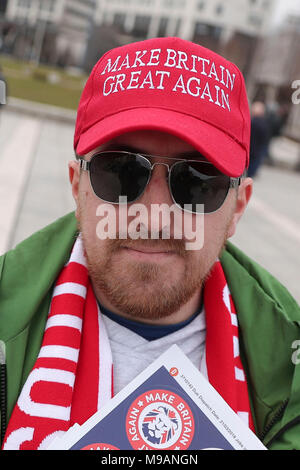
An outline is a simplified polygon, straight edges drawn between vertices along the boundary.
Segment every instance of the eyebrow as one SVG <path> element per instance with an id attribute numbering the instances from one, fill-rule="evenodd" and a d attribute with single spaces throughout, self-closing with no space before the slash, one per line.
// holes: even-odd
<path id="1" fill-rule="evenodd" d="M 149 154 L 136 147 L 129 145 L 113 143 L 108 143 L 110 144 L 105 145 L 101 151 L 124 151 L 132 153 L 136 153 L 141 155 L 150 156 L 152 155 L 150 154 Z M 181 159 L 208 161 L 203 154 L 202 154 L 196 150 L 189 150 L 191 151 L 181 152 L 168 158 Z M 151 156 L 155 156 L 160 157 L 157 155 L 153 155 Z M 161 155 L 162 158 L 166 156 L 162 155 Z"/>

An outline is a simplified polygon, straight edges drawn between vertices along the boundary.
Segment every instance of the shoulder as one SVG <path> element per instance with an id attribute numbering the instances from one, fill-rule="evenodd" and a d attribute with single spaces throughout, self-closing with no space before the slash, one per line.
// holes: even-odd
<path id="1" fill-rule="evenodd" d="M 76 220 L 74 213 L 70 213 L 37 232 L 3 255 L 0 259 L 0 304 L 1 316 L 0 329 L 2 338 L 11 335 L 12 323 L 15 334 L 23 330 L 39 308 L 44 299 L 49 293 L 58 274 L 68 258 L 77 235 Z M 14 322 L 10 321 L 13 316 Z"/>
<path id="2" fill-rule="evenodd" d="M 289 292 L 285 286 L 264 268 L 231 243 L 227 242 L 226 248 L 222 254 L 221 261 L 230 288 L 236 301 L 249 304 L 249 305 L 258 303 L 262 306 L 266 306 L 271 304 L 275 307 L 291 322 L 300 322 L 300 306 Z M 244 301 L 238 299 L 242 297 Z"/>
<path id="3" fill-rule="evenodd" d="M 298 418 L 299 412 L 300 369 L 293 360 L 293 354 L 299 354 L 292 349 L 298 344 L 300 333 L 300 308 L 297 302 L 283 285 L 266 270 L 229 242 L 221 257 L 221 261 L 232 297 L 237 311 L 240 334 L 240 351 L 249 385 L 249 390 L 254 412 L 256 428 L 261 436 L 265 434 L 265 444 L 283 427 L 282 422 L 293 422 L 295 414 L 292 403 L 296 403 Z M 274 425 L 273 418 L 281 407 L 290 400 L 292 407 L 288 405 L 284 413 L 284 417 Z M 266 429 L 271 429 L 266 436 Z"/>
<path id="4" fill-rule="evenodd" d="M 76 235 L 76 221 L 74 213 L 71 213 L 58 219 L 44 228 L 38 231 L 20 243 L 13 249 L 9 251 L 0 257 L 0 280 L 6 272 L 7 269 L 12 268 L 16 265 L 18 266 L 18 270 L 24 266 L 28 269 L 37 262 L 40 267 L 42 261 L 44 261 L 53 254 L 53 251 L 60 255 L 62 249 L 64 250 L 67 246 L 73 243 Z"/>

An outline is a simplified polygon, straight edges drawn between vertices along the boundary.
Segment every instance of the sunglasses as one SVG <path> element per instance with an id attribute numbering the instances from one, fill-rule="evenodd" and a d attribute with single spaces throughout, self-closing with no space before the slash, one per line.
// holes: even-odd
<path id="1" fill-rule="evenodd" d="M 127 196 L 127 203 L 133 203 L 142 196 L 150 180 L 155 165 L 165 165 L 168 169 L 168 183 L 171 196 L 175 204 L 183 210 L 193 213 L 203 213 L 208 214 L 217 211 L 223 204 L 228 194 L 230 188 L 237 188 L 240 184 L 242 178 L 234 178 L 223 174 L 209 162 L 198 160 L 189 160 L 166 157 L 159 157 L 123 151 L 104 151 L 94 154 L 89 162 L 80 157 L 80 168 L 89 172 L 90 182 L 95 195 L 102 200 L 109 203 L 119 204 L 119 196 Z M 152 163 L 149 158 L 153 159 L 157 158 L 175 162 L 170 165 L 162 162 Z"/>

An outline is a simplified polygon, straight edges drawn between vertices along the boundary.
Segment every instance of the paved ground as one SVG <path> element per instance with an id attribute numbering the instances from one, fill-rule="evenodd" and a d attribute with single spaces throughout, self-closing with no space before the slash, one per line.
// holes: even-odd
<path id="1" fill-rule="evenodd" d="M 0 127 L 0 146 L 2 150 L 0 154 L 0 199 L 1 203 L 0 232 L 0 253 L 12 247 L 35 231 L 64 214 L 74 209 L 74 205 L 68 182 L 68 172 L 67 163 L 73 156 L 72 147 L 73 125 L 58 121 L 42 119 L 15 113 L 7 112 L 1 116 Z"/>
<path id="2" fill-rule="evenodd" d="M 72 146 L 73 132 L 73 123 L 64 120 L 48 119 L 44 116 L 33 115 L 22 112 L 4 110 L 0 118 L 0 254 L 12 247 L 35 231 L 75 208 L 68 181 L 67 162 L 73 158 Z M 240 223 L 238 232 L 231 240 L 283 282 L 300 304 L 300 173 L 286 169 L 296 163 L 299 156 L 299 148 L 285 139 L 279 139 L 273 143 L 272 152 L 274 159 L 280 166 L 262 168 L 254 183 L 254 195 L 246 214 Z"/>
<path id="3" fill-rule="evenodd" d="M 250 256 L 266 268 L 289 289 L 300 304 L 300 196 L 300 173 L 293 172 L 276 168 L 263 167 L 258 177 L 254 182 L 254 193 L 243 219 L 240 221 L 237 233 L 232 240 Z"/>

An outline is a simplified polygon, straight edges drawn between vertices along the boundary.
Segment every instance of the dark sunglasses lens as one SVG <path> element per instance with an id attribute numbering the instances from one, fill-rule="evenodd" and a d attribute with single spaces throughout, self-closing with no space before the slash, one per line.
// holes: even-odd
<path id="1" fill-rule="evenodd" d="M 204 204 L 204 213 L 210 213 L 215 211 L 221 207 L 228 193 L 230 182 L 230 178 L 220 172 L 211 164 L 203 162 L 193 162 L 189 163 L 179 162 L 173 166 L 171 174 L 170 183 L 172 194 L 175 202 L 184 209 L 184 205 L 191 205 L 192 212 L 203 212 L 197 206 L 197 204 Z"/>
<path id="2" fill-rule="evenodd" d="M 143 192 L 147 184 L 150 172 L 150 164 L 141 156 L 128 153 L 124 154 L 116 152 L 104 152 L 91 158 L 90 169 L 90 174 L 91 184 L 96 195 L 100 198 L 107 202 L 118 203 L 120 196 L 127 196 L 127 202 L 132 202 L 138 198 Z"/>

